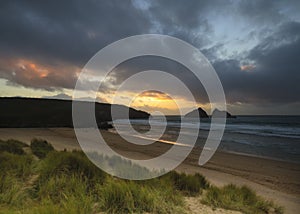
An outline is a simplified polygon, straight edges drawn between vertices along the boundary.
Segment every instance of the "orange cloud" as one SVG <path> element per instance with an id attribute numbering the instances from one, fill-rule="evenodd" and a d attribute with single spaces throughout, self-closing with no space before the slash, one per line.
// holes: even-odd
<path id="1" fill-rule="evenodd" d="M 29 78 L 34 78 L 38 77 L 42 78 L 47 76 L 49 72 L 49 68 L 46 67 L 42 65 L 38 64 L 35 63 L 28 60 L 23 59 L 19 59 L 16 63 L 19 68 L 23 70 L 24 74 Z"/>
<path id="2" fill-rule="evenodd" d="M 9 81 L 9 83 L 21 85 L 25 87 L 44 89 L 50 91 L 57 89 L 64 88 L 72 89 L 77 81 L 77 74 L 82 70 L 75 66 L 63 63 L 58 62 L 42 63 L 38 61 L 34 61 L 30 59 L 22 58 L 2 58 L 0 61 L 0 78 L 3 78 Z"/>
<path id="3" fill-rule="evenodd" d="M 178 114 L 178 107 L 175 101 L 168 95 L 162 92 L 153 90 L 152 90 L 147 91 L 142 93 L 133 100 L 130 105 L 131 107 L 139 109 L 150 112 L 151 113 L 155 111 L 159 111 L 164 113 L 165 114 Z"/>
<path id="4" fill-rule="evenodd" d="M 162 92 L 154 90 L 151 90 L 144 92 L 139 95 L 139 97 L 148 98 L 154 99 L 157 100 L 172 100 L 172 98 L 168 95 Z"/>
<path id="5" fill-rule="evenodd" d="M 244 65 L 240 66 L 240 67 L 242 71 L 246 71 L 251 70 L 255 68 L 255 65 L 254 65 L 248 64 L 250 65 Z"/>
<path id="6" fill-rule="evenodd" d="M 109 102 L 117 104 L 121 104 L 126 105 L 132 107 L 136 109 L 143 110 L 152 113 L 156 111 L 159 111 L 167 115 L 179 115 L 180 113 L 185 114 L 199 106 L 192 101 L 186 100 L 185 98 L 181 97 L 174 96 L 173 98 L 167 94 L 159 91 L 154 90 L 150 90 L 142 93 L 137 96 L 137 94 L 131 91 L 124 91 L 120 92 L 119 97 L 118 95 L 116 100 L 113 96 L 108 99 Z M 110 94 L 105 94 L 102 96 L 108 97 Z M 210 103 L 207 107 L 210 109 Z M 206 106 L 201 105 L 205 108 Z"/>

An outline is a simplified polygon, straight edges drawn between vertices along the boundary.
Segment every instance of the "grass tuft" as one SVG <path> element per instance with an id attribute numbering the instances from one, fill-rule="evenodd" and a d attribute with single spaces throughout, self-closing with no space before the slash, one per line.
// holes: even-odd
<path id="1" fill-rule="evenodd" d="M 102 194 L 102 209 L 110 213 L 141 213 L 145 212 L 156 213 L 184 213 L 183 205 L 184 205 L 182 196 L 179 192 L 175 192 L 171 185 L 165 186 L 160 186 L 159 188 L 149 185 L 142 184 L 138 182 L 118 180 L 110 180 L 103 186 L 99 189 Z"/>
<path id="2" fill-rule="evenodd" d="M 177 190 L 181 191 L 187 195 L 193 196 L 201 193 L 203 189 L 207 189 L 209 186 L 209 184 L 207 180 L 201 175 L 197 173 L 194 175 L 188 175 L 184 173 L 179 173 L 175 171 L 172 171 L 162 177 L 165 178 L 170 179 L 174 186 Z"/>
<path id="3" fill-rule="evenodd" d="M 202 201 L 203 203 L 211 206 L 216 208 L 217 207 L 234 210 L 241 211 L 244 213 L 249 214 L 255 213 L 260 214 L 270 213 L 271 209 L 273 213 L 279 214 L 283 213 L 282 207 L 275 206 L 274 203 L 263 199 L 255 194 L 255 192 L 247 187 L 246 186 L 238 187 L 232 184 L 224 186 L 223 188 L 218 188 L 213 186 L 208 189 Z"/>
<path id="4" fill-rule="evenodd" d="M 4 174 L 0 175 L 0 204 L 5 204 L 6 206 L 13 207 L 21 207 L 26 200 L 28 196 L 26 192 L 23 190 L 23 186 L 21 181 L 11 174 L 7 174 L 3 175 Z"/>
<path id="5" fill-rule="evenodd" d="M 99 183 L 103 183 L 106 176 L 106 174 L 92 163 L 85 155 L 83 152 L 76 151 L 70 152 L 60 152 L 54 151 L 50 152 L 46 158 L 40 162 L 40 172 L 39 181 L 42 182 L 50 177 L 54 177 L 64 175 L 68 176 L 72 176 L 77 175 L 84 179 L 89 179 L 89 182 L 92 183 L 98 182 Z"/>
<path id="6" fill-rule="evenodd" d="M 23 206 L 29 199 L 27 190 L 25 191 L 24 185 L 30 176 L 32 172 L 33 158 L 29 155 L 18 155 L 10 153 L 6 152 L 0 152 L 0 172 L 1 170 L 0 179 L 0 208 L 2 204 L 9 207 L 9 208 L 16 207 L 18 208 Z"/>
<path id="7" fill-rule="evenodd" d="M 29 155 L 18 155 L 5 152 L 0 152 L 0 167 L 1 175 L 11 174 L 15 176 L 17 178 L 19 178 L 23 180 L 31 174 L 33 161 L 33 157 Z"/>

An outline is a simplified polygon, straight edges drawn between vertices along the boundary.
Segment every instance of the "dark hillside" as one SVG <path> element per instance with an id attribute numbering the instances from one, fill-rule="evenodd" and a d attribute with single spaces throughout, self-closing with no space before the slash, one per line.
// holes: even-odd
<path id="1" fill-rule="evenodd" d="M 68 127 L 72 127 L 72 101 L 70 100 L 38 99 L 40 98 L 0 98 L 0 127 Z M 95 109 L 96 119 L 99 126 L 104 122 L 111 121 L 111 105 L 103 103 L 96 103 Z M 129 108 L 129 112 L 130 118 L 148 118 L 149 114 L 145 112 L 136 110 L 132 108 Z M 85 101 L 76 101 L 81 105 L 93 105 L 93 103 Z M 129 107 L 119 105 L 117 107 L 123 111 Z"/>

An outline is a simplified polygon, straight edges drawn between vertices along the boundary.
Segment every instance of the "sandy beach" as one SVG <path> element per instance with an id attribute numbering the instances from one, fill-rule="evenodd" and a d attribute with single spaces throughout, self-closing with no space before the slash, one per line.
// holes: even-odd
<path id="1" fill-rule="evenodd" d="M 231 153 L 217 152 L 209 162 L 203 166 L 199 166 L 197 163 L 200 151 L 199 149 L 195 148 L 188 157 L 176 170 L 183 172 L 190 173 L 198 172 L 202 174 L 213 184 L 220 186 L 231 183 L 239 185 L 246 185 L 252 188 L 260 195 L 277 203 L 285 208 L 285 213 L 298 213 L 300 206 L 300 166 L 299 164 L 244 155 Z M 73 129 L 69 128 L 0 128 L 0 139 L 15 139 L 30 143 L 31 139 L 36 138 L 42 138 L 47 140 L 58 150 L 68 149 L 66 150 L 81 149 L 76 139 Z M 116 134 L 106 131 L 102 131 L 104 138 L 109 142 L 110 146 L 119 153 L 140 159 L 146 159 L 155 156 L 169 149 L 170 145 L 163 143 L 156 143 L 147 149 L 143 149 L 139 146 L 132 146 L 128 147 L 127 142 Z"/>

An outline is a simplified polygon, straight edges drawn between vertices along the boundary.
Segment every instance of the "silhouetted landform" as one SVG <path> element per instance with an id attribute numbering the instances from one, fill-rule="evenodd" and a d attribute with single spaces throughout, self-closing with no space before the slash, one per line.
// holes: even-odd
<path id="1" fill-rule="evenodd" d="M 215 109 L 212 114 L 212 116 L 217 117 L 215 118 L 222 117 L 226 116 L 226 118 L 236 118 L 236 116 L 231 115 L 229 112 L 225 111 L 220 111 L 219 109 Z"/>
<path id="2" fill-rule="evenodd" d="M 201 108 L 199 106 L 199 108 L 192 111 L 186 114 L 185 117 L 196 118 L 199 116 L 201 117 L 199 118 L 209 118 L 208 114 Z M 220 111 L 219 109 L 215 109 L 212 114 L 212 116 L 217 117 L 215 118 L 219 118 L 225 116 L 227 117 L 225 118 L 236 118 L 236 116 L 231 115 L 229 112 L 225 111 Z"/>
<path id="3" fill-rule="evenodd" d="M 12 128 L 13 127 L 18 128 L 25 127 L 23 128 L 38 127 L 73 127 L 72 116 L 72 100 L 41 99 L 37 98 L 19 98 L 11 97 L 9 98 L 0 98 L 0 127 Z M 81 107 L 77 109 L 83 109 L 88 108 L 95 104 L 95 114 L 98 127 L 102 129 L 107 129 L 112 127 L 106 122 L 112 120 L 111 113 L 111 104 L 89 102 L 85 101 L 75 101 L 76 105 Z M 118 119 L 123 119 L 125 114 L 121 114 L 129 111 L 129 115 L 130 119 L 138 119 L 149 118 L 149 114 L 143 111 L 140 111 L 120 105 L 113 105 L 120 114 L 118 114 L 113 118 Z M 91 118 L 83 111 L 78 110 L 77 114 L 83 114 L 83 119 L 82 124 L 83 128 L 89 126 Z"/>
<path id="4" fill-rule="evenodd" d="M 185 117 L 196 118 L 198 117 L 203 118 L 207 118 L 209 117 L 207 113 L 201 108 L 199 106 L 199 108 L 192 111 L 186 114 Z"/>

